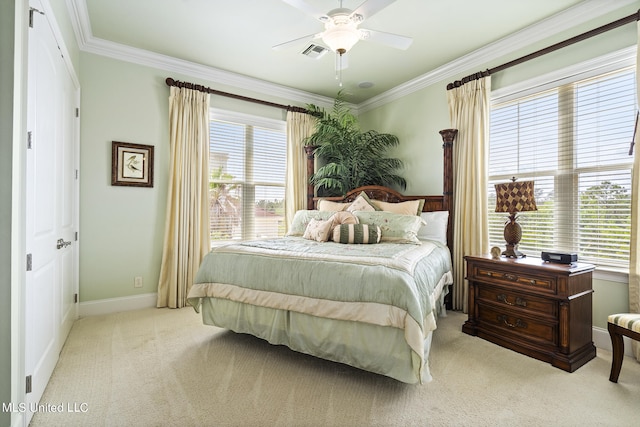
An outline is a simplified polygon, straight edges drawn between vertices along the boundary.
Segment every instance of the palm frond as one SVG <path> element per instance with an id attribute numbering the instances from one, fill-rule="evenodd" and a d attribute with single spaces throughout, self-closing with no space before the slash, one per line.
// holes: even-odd
<path id="1" fill-rule="evenodd" d="M 339 91 L 330 114 L 315 105 L 309 105 L 308 109 L 318 117 L 314 134 L 304 140 L 304 144 L 317 147 L 314 154 L 326 163 L 311 178 L 311 182 L 319 192 L 323 191 L 325 195 L 342 195 L 354 188 L 365 185 L 396 185 L 402 189 L 406 188 L 406 180 L 396 173 L 404 165 L 400 159 L 387 157 L 388 150 L 398 145 L 400 140 L 394 135 L 382 133 L 373 130 L 362 132 L 359 128 L 357 117 L 353 114 L 344 100 L 342 92 Z"/>

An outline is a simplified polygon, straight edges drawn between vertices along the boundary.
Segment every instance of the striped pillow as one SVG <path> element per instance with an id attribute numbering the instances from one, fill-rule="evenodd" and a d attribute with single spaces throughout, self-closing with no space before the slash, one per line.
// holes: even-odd
<path id="1" fill-rule="evenodd" d="M 333 231 L 333 241 L 340 243 L 350 243 L 365 244 L 380 243 L 381 233 L 380 227 L 375 225 L 361 224 L 340 224 L 335 227 Z"/>

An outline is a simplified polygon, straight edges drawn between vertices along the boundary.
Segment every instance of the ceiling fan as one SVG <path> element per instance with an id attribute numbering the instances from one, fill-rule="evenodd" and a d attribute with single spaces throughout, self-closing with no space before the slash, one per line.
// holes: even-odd
<path id="1" fill-rule="evenodd" d="M 396 1 L 394 0 L 366 0 L 354 10 L 347 9 L 342 7 L 342 0 L 339 3 L 339 7 L 326 13 L 321 12 L 304 0 L 282 0 L 286 3 L 317 19 L 324 24 L 325 30 L 321 32 L 312 34 L 273 46 L 273 49 L 280 49 L 294 45 L 304 40 L 313 39 L 320 39 L 329 46 L 329 48 L 341 56 L 348 52 L 359 40 L 364 40 L 376 42 L 398 49 L 406 49 L 412 44 L 412 38 L 400 35 L 366 29 L 357 28 L 364 21 Z"/>

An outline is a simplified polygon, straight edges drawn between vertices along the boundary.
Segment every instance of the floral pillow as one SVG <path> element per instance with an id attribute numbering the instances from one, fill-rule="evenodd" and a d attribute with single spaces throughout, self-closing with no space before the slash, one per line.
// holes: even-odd
<path id="1" fill-rule="evenodd" d="M 371 201 L 364 191 L 351 203 L 351 205 L 345 209 L 350 212 L 363 211 L 376 211 L 376 208 Z"/>
<path id="2" fill-rule="evenodd" d="M 289 236 L 303 236 L 307 227 L 312 219 L 321 220 L 328 220 L 335 212 L 328 211 L 306 210 L 299 210 L 295 214 L 291 224 L 286 235 Z"/>
<path id="3" fill-rule="evenodd" d="M 323 220 L 311 219 L 304 232 L 303 238 L 320 242 L 324 242 L 328 241 L 333 227 L 333 222 L 331 219 L 327 220 Z"/>
<path id="4" fill-rule="evenodd" d="M 382 234 L 381 238 L 381 242 L 405 243 L 409 243 L 422 244 L 417 235 L 420 229 L 425 223 L 421 217 L 416 215 L 403 215 L 390 212 L 379 211 L 369 212 L 358 211 L 354 213 L 361 224 L 375 225 L 379 226 Z"/>

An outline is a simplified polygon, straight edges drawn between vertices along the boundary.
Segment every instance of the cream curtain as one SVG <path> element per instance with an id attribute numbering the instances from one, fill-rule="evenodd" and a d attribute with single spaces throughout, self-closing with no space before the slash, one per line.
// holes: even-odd
<path id="1" fill-rule="evenodd" d="M 314 132 L 316 119 L 310 114 L 289 111 L 287 114 L 287 150 L 286 173 L 285 208 L 287 230 L 291 222 L 294 215 L 297 210 L 306 209 L 307 183 L 306 157 L 303 145 L 303 140 Z"/>
<path id="2" fill-rule="evenodd" d="M 634 158 L 632 178 L 631 222 L 630 260 L 629 275 L 629 311 L 632 313 L 640 313 L 640 157 L 637 152 L 640 147 L 640 129 L 636 121 L 635 137 Z M 637 53 L 636 70 L 636 76 L 637 90 L 640 90 L 640 48 Z M 632 346 L 633 352 L 637 360 L 640 361 L 640 346 L 637 341 L 632 341 Z M 638 34 L 638 40 L 640 43 L 640 21 L 637 28 Z M 640 102 L 640 91 L 637 96 Z"/>
<path id="3" fill-rule="evenodd" d="M 465 280 L 465 265 L 464 256 L 488 253 L 489 246 L 487 191 L 488 179 L 488 145 L 491 82 L 490 76 L 469 82 L 461 86 L 447 91 L 451 126 L 459 131 L 454 146 L 454 212 L 453 273 L 454 277 L 453 292 L 453 309 L 467 312 L 468 286 Z"/>
<path id="4" fill-rule="evenodd" d="M 163 254 L 158 290 L 157 307 L 179 308 L 186 305 L 186 297 L 202 259 L 210 251 L 209 219 L 209 94 L 190 89 L 171 87 L 169 101 L 170 167 Z"/>

